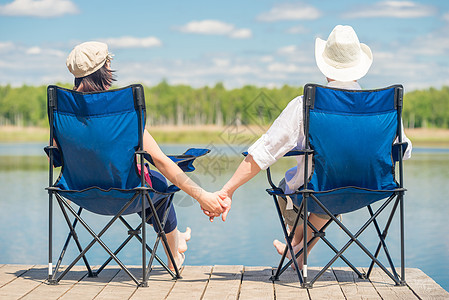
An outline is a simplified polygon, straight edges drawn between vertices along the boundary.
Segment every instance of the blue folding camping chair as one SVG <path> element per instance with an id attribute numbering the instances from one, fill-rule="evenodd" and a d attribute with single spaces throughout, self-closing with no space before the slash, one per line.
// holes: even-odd
<path id="1" fill-rule="evenodd" d="M 273 183 L 269 168 L 267 172 L 268 180 L 271 188 L 266 190 L 273 197 L 286 241 L 286 248 L 272 280 L 279 280 L 279 276 L 293 263 L 302 287 L 310 288 L 319 277 L 340 257 L 360 278 L 369 278 L 375 264 L 382 270 L 398 285 L 405 285 L 404 248 L 404 205 L 403 168 L 402 155 L 408 144 L 403 142 L 401 123 L 401 115 L 403 103 L 403 86 L 397 85 L 375 90 L 346 90 L 327 87 L 309 83 L 304 89 L 303 108 L 304 117 L 305 149 L 288 152 L 285 156 L 304 155 L 304 185 L 292 194 L 287 194 Z M 309 281 L 307 274 L 307 247 L 319 237 L 336 255 Z M 301 214 L 307 216 L 310 212 L 329 215 L 330 219 L 320 230 L 315 227 L 303 217 L 304 241 L 307 241 L 307 225 L 313 230 L 312 238 L 299 252 L 294 253 L 291 242 Z M 385 240 L 396 211 L 399 206 L 401 276 L 398 275 Z M 370 218 L 353 234 L 336 216 L 357 210 L 367 206 Z M 291 197 L 297 209 L 297 217 L 290 234 L 286 229 L 276 196 Z M 369 257 L 370 265 L 366 273 L 359 271 L 343 254 L 354 242 Z M 350 239 L 341 249 L 337 249 L 327 238 L 324 231 L 332 222 L 336 223 Z M 379 238 L 379 243 L 373 254 L 358 238 L 370 224 L 373 224 Z M 377 218 L 391 202 L 392 207 L 382 232 Z M 296 259 L 290 261 L 283 265 L 287 251 L 296 258 L 303 253 L 304 264 L 303 269 L 299 271 Z M 384 251 L 390 270 L 377 258 L 382 248 Z M 313 163 L 313 172 L 309 179 L 308 164 L 311 158 Z M 371 204 L 381 200 L 381 206 L 374 212 Z M 396 164 L 400 168 L 396 172 Z"/>
<path id="2" fill-rule="evenodd" d="M 180 273 L 167 242 L 164 228 L 174 195 L 180 189 L 172 184 L 164 191 L 157 191 L 146 183 L 144 172 L 138 171 L 149 167 L 145 160 L 152 162 L 151 156 L 143 150 L 143 137 L 146 113 L 144 91 L 142 85 L 131 85 L 124 88 L 102 92 L 84 93 L 53 86 L 47 88 L 48 106 L 48 115 L 50 126 L 50 144 L 44 149 L 49 157 L 49 203 L 49 250 L 48 283 L 57 284 L 72 268 L 82 258 L 89 276 L 96 276 L 113 260 L 126 272 L 138 286 L 147 286 L 154 258 L 175 278 L 180 278 Z M 55 266 L 53 267 L 52 241 L 53 229 L 53 197 L 55 197 L 69 229 L 69 233 Z M 120 260 L 117 255 L 134 236 L 142 245 L 142 282 L 138 280 Z M 128 231 L 128 238 L 113 252 L 101 238 L 116 220 L 120 220 Z M 189 149 L 182 155 L 169 157 L 186 173 L 194 170 L 193 163 L 195 159 L 208 153 L 209 149 Z M 101 267 L 94 272 L 88 262 L 86 254 L 96 242 L 106 251 L 109 257 Z M 96 214 L 111 216 L 111 220 L 97 234 L 81 216 L 83 209 Z M 80 253 L 61 273 L 59 271 L 64 255 L 72 238 Z M 147 245 L 146 230 L 146 221 L 151 219 L 154 227 L 158 229 L 157 238 L 152 248 Z M 174 272 L 155 254 L 161 239 L 174 266 Z M 76 232 L 76 226 L 79 222 L 93 238 L 89 244 L 83 248 Z M 140 223 L 137 227 L 132 227 L 123 216 L 139 212 L 141 216 Z M 62 167 L 58 179 L 53 181 L 53 167 Z M 151 254 L 147 265 L 146 250 Z M 162 210 L 162 218 L 158 218 L 158 210 Z M 69 213 L 74 217 L 72 222 L 69 217 Z M 77 211 L 73 205 L 79 206 Z"/>

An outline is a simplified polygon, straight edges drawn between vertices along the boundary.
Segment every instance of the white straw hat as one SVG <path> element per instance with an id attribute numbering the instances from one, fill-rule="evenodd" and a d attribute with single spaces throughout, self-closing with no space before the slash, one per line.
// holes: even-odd
<path id="1" fill-rule="evenodd" d="M 315 56 L 318 67 L 323 74 L 328 78 L 339 81 L 349 81 L 358 80 L 368 72 L 373 60 L 372 52 L 368 46 L 360 42 L 355 32 L 351 26 L 347 26 L 337 25 L 330 34 L 327 41 L 317 38 L 315 45 Z"/>
<path id="2" fill-rule="evenodd" d="M 97 71 L 104 65 L 107 60 L 112 58 L 111 54 L 109 54 L 107 44 L 100 42 L 95 42 L 86 42 L 76 46 L 70 53 L 66 61 L 66 64 L 70 72 L 77 78 L 85 77 Z"/>

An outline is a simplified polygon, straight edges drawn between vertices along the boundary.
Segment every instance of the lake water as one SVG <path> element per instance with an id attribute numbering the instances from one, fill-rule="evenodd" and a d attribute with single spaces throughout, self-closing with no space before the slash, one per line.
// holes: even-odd
<path id="1" fill-rule="evenodd" d="M 235 264 L 276 266 L 280 258 L 272 245 L 273 239 L 283 240 L 282 233 L 272 200 L 264 190 L 268 187 L 265 174 L 261 173 L 235 193 L 231 211 L 226 224 L 218 220 L 211 224 L 193 200 L 181 192 L 174 197 L 179 229 L 184 230 L 186 226 L 192 227 L 192 237 L 187 254 L 186 264 L 191 265 Z M 47 264 L 48 196 L 44 189 L 48 184 L 47 160 L 42 153 L 43 144 L 0 144 L 0 263 L 31 264 Z M 432 149 L 416 148 L 411 159 L 405 162 L 405 185 L 408 190 L 405 199 L 406 227 L 406 266 L 421 269 L 444 288 L 449 291 L 449 234 L 447 222 L 449 214 L 449 149 Z M 242 158 L 236 154 L 245 149 L 232 146 L 212 146 L 212 152 L 197 163 L 197 170 L 191 177 L 205 188 L 212 191 L 220 188 L 230 177 Z M 55 203 L 54 255 L 56 259 L 66 235 L 66 226 Z M 333 253 L 322 243 L 318 243 L 309 257 L 309 266 L 323 266 Z M 132 242 L 125 248 L 127 252 L 119 257 L 127 264 L 140 265 L 140 244 Z M 399 225 L 395 219 L 389 232 L 390 251 L 399 258 Z M 105 241 L 117 245 L 125 238 L 122 224 L 117 224 L 110 235 L 104 236 Z M 327 232 L 327 238 L 341 246 L 347 242 L 344 233 L 332 225 Z M 347 254 L 356 266 L 368 266 L 367 260 L 353 244 Z M 368 216 L 368 211 L 361 210 L 343 216 L 345 222 L 355 226 Z M 290 159 L 283 159 L 274 166 L 273 175 L 276 180 L 281 179 L 284 171 L 295 162 Z M 103 249 L 96 245 L 88 258 L 92 264 L 101 264 L 105 258 Z M 370 229 L 360 238 L 371 250 L 377 246 L 374 229 Z M 86 213 L 87 218 L 96 230 L 107 220 L 100 216 Z M 163 145 L 163 150 L 169 154 L 181 154 L 186 147 L 178 145 Z M 91 237 L 81 230 L 84 246 Z M 72 257 L 76 254 L 73 244 L 67 256 Z M 130 221 L 139 222 L 138 216 L 132 216 Z M 337 261 L 335 266 L 345 266 L 341 261 Z"/>

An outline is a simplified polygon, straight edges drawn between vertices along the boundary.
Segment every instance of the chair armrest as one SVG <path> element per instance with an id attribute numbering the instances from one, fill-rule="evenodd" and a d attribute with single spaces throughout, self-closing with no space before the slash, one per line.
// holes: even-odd
<path id="1" fill-rule="evenodd" d="M 309 150 L 303 149 L 305 150 L 292 150 L 286 153 L 283 157 L 295 156 L 304 155 L 307 153 L 313 153 L 313 150 Z M 246 151 L 241 154 L 246 157 L 249 153 Z"/>
<path id="2" fill-rule="evenodd" d="M 308 153 L 312 154 L 314 151 L 310 149 L 305 149 L 301 150 L 292 150 L 286 153 L 283 157 L 287 157 L 294 156 L 304 155 L 307 153 Z M 273 190 L 280 189 L 273 183 L 271 175 L 270 167 L 269 167 L 266 169 L 267 173 L 267 179 L 269 183 Z M 246 151 L 241 154 L 246 157 L 249 153 Z"/>
<path id="3" fill-rule="evenodd" d="M 178 155 L 166 155 L 175 163 L 185 172 L 191 172 L 195 170 L 195 168 L 193 165 L 194 160 L 199 157 L 203 156 L 209 153 L 210 151 L 209 149 L 199 148 L 190 148 L 183 153 L 184 154 Z M 144 158 L 154 166 L 154 162 L 151 157 L 148 153 L 144 153 Z"/>
<path id="4" fill-rule="evenodd" d="M 53 165 L 56 169 L 56 167 L 61 167 L 62 165 L 62 157 L 60 152 L 58 148 L 54 146 L 48 146 L 44 147 L 44 152 L 48 155 L 46 156 L 50 157 L 50 152 L 54 153 L 53 154 Z"/>
<path id="5" fill-rule="evenodd" d="M 403 142 L 403 143 L 394 144 L 392 147 L 392 153 L 393 161 L 395 162 L 399 161 L 399 155 L 400 145 L 402 148 L 402 153 L 404 154 L 408 146 L 408 144 L 407 142 Z"/>

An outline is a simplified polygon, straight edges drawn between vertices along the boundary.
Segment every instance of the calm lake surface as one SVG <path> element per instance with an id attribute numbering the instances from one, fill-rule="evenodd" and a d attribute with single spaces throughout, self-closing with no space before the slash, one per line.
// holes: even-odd
<path id="1" fill-rule="evenodd" d="M 231 211 L 225 224 L 218 219 L 212 224 L 202 213 L 198 204 L 181 191 L 175 198 L 175 205 L 180 231 L 187 226 L 192 227 L 192 238 L 188 245 L 186 264 L 191 265 L 237 264 L 246 265 L 277 265 L 279 257 L 272 244 L 273 239 L 283 240 L 282 233 L 272 200 L 265 191 L 268 186 L 265 173 L 261 173 L 246 185 L 235 193 Z M 43 154 L 43 144 L 0 144 L 0 263 L 31 264 L 47 264 L 48 196 L 44 189 L 48 184 L 47 160 Z M 449 291 L 449 234 L 447 221 L 449 214 L 449 149 L 434 149 L 416 148 L 411 159 L 405 162 L 405 185 L 408 190 L 405 197 L 406 229 L 406 266 L 420 268 L 444 288 Z M 196 163 L 197 169 L 191 177 L 205 188 L 212 191 L 219 189 L 230 177 L 241 160 L 242 147 L 209 145 L 213 152 Z M 55 202 L 54 229 L 54 264 L 67 234 L 66 225 Z M 309 266 L 322 266 L 333 256 L 324 243 L 319 242 L 309 257 Z M 131 242 L 120 257 L 127 264 L 140 265 L 140 245 L 136 242 Z M 395 219 L 389 232 L 390 250 L 395 258 L 399 259 L 399 224 Z M 122 224 L 115 225 L 111 234 L 104 236 L 105 241 L 117 245 L 126 238 Z M 346 255 L 357 266 L 367 267 L 368 261 L 353 244 Z M 327 232 L 327 237 L 337 245 L 343 245 L 348 241 L 343 232 L 332 225 Z M 343 216 L 345 222 L 355 227 L 369 215 L 367 211 L 361 210 Z M 274 166 L 273 175 L 277 181 L 281 179 L 285 170 L 295 164 L 292 159 L 283 159 Z M 369 229 L 360 238 L 371 250 L 377 246 L 374 229 Z M 105 257 L 103 249 L 97 246 L 88 258 L 93 265 L 102 263 Z M 86 213 L 86 217 L 97 230 L 108 220 L 101 216 Z M 176 145 L 162 145 L 164 152 L 168 154 L 181 154 L 187 147 Z M 92 240 L 86 232 L 80 231 L 83 246 Z M 68 254 L 71 259 L 77 253 L 72 245 Z M 139 222 L 137 215 L 130 218 L 131 222 Z M 344 266 L 343 262 L 337 261 L 335 266 Z M 150 231 L 150 243 L 154 236 Z"/>

